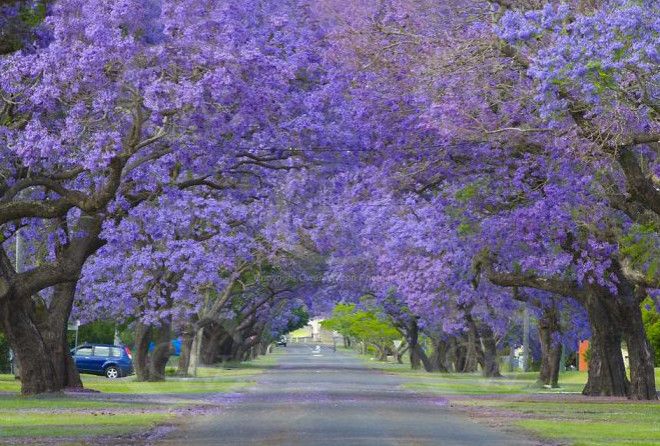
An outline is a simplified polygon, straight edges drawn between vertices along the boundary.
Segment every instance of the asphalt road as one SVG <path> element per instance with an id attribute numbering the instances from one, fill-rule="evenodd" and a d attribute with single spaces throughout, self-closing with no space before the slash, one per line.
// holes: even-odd
<path id="1" fill-rule="evenodd" d="M 444 445 L 530 446 L 536 443 L 474 423 L 451 408 L 439 397 L 405 391 L 398 387 L 405 379 L 366 368 L 357 358 L 323 347 L 320 351 L 313 346 L 289 344 L 279 366 L 261 375 L 256 386 L 243 394 L 230 396 L 217 413 L 192 417 L 187 425 L 159 443 L 163 446 L 184 445 L 298 445 L 302 446 L 349 445 Z"/>

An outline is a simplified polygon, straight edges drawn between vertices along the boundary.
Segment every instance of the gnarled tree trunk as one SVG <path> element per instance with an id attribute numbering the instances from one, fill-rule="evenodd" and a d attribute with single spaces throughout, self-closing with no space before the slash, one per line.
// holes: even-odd
<path id="1" fill-rule="evenodd" d="M 481 344 L 477 351 L 478 353 L 478 358 L 481 358 L 482 376 L 492 378 L 497 378 L 501 377 L 497 353 L 497 347 L 493 332 L 489 325 L 481 323 L 478 333 L 480 338 Z"/>
<path id="2" fill-rule="evenodd" d="M 149 378 L 149 345 L 151 341 L 151 331 L 150 327 L 138 321 L 135 326 L 135 340 L 134 359 L 133 363 L 137 381 L 147 381 Z"/>
<path id="3" fill-rule="evenodd" d="M 197 371 L 200 361 L 202 341 L 204 336 L 204 328 L 201 328 L 196 332 L 191 345 L 190 361 L 188 371 L 189 376 L 197 376 Z"/>
<path id="4" fill-rule="evenodd" d="M 464 344 L 464 350 L 463 355 L 464 355 L 462 372 L 467 373 L 472 373 L 478 371 L 478 363 L 477 346 L 478 338 L 474 331 L 470 330 L 467 335 L 467 339 Z"/>
<path id="5" fill-rule="evenodd" d="M 438 337 L 431 337 L 432 342 L 433 346 L 433 351 L 429 358 L 430 367 L 432 372 L 442 372 L 446 373 L 450 371 L 450 365 L 448 362 L 449 346 L 448 342 Z"/>
<path id="6" fill-rule="evenodd" d="M 183 331 L 181 335 L 181 348 L 177 370 L 177 376 L 189 376 L 189 372 L 191 355 L 192 346 L 194 338 L 193 329 L 192 325 L 187 324 Z"/>
<path id="7" fill-rule="evenodd" d="M 654 353 L 645 332 L 640 306 L 642 300 L 636 296 L 631 287 L 623 290 L 628 291 L 625 295 L 625 300 L 622 304 L 621 311 L 623 315 L 622 322 L 623 336 L 628 348 L 630 372 L 630 398 L 640 400 L 657 400 L 654 363 Z M 626 283 L 622 283 L 619 288 L 625 288 Z"/>
<path id="8" fill-rule="evenodd" d="M 539 320 L 539 333 L 542 355 L 540 373 L 537 382 L 538 386 L 549 386 L 553 388 L 559 387 L 558 382 L 559 373 L 562 350 L 562 345 L 556 338 L 555 334 L 560 334 L 561 332 L 559 317 L 556 307 L 544 307 L 541 318 Z"/>
<path id="9" fill-rule="evenodd" d="M 490 326 L 484 323 L 478 323 L 470 313 L 467 313 L 465 317 L 468 325 L 468 338 L 473 349 L 476 360 L 482 369 L 482 375 L 485 377 L 501 377 L 497 354 L 497 347 L 493 332 Z"/>
<path id="10" fill-rule="evenodd" d="M 410 364 L 412 369 L 416 370 L 421 368 L 421 359 L 419 353 L 419 332 L 418 327 L 416 321 L 412 321 L 409 325 L 405 334 L 407 342 L 409 346 L 409 356 Z"/>
<path id="11" fill-rule="evenodd" d="M 63 388 L 83 388 L 82 382 L 74 361 L 71 355 L 67 339 L 68 321 L 72 309 L 77 283 L 71 282 L 55 286 L 54 294 L 40 327 L 44 340 L 49 350 L 57 381 L 61 383 Z"/>
<path id="12" fill-rule="evenodd" d="M 395 357 L 397 361 L 397 363 L 402 364 L 403 364 L 403 356 L 405 353 L 409 348 L 407 342 L 402 342 L 398 349 L 396 349 L 395 353 Z"/>
<path id="13" fill-rule="evenodd" d="M 7 298 L 0 301 L 0 314 L 3 330 L 13 350 L 20 369 L 21 385 L 21 392 L 26 395 L 61 391 L 63 387 L 63 382 L 57 379 L 57 375 L 50 356 L 50 352 L 35 321 L 36 317 L 32 300 L 19 297 L 10 294 Z"/>
<path id="14" fill-rule="evenodd" d="M 148 381 L 152 382 L 165 381 L 165 372 L 167 363 L 171 355 L 171 323 L 168 321 L 161 321 L 161 325 L 157 327 L 152 328 L 153 334 L 154 348 L 150 355 Z"/>
<path id="15" fill-rule="evenodd" d="M 590 348 L 591 354 L 588 373 L 588 381 L 582 393 L 589 396 L 628 396 L 630 391 L 630 384 L 627 378 L 621 350 L 621 331 L 619 322 L 616 317 L 616 312 L 609 308 L 616 305 L 612 296 L 600 296 L 594 292 L 589 295 L 585 303 L 592 333 Z"/>

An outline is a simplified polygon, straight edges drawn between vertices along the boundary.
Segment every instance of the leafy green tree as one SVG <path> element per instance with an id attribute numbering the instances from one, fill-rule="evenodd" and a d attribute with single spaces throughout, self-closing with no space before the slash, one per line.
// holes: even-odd
<path id="1" fill-rule="evenodd" d="M 120 334 L 120 338 L 125 341 L 124 336 L 121 336 L 127 327 L 120 325 L 113 321 L 109 321 L 99 320 L 79 326 L 78 340 L 79 344 L 86 342 L 92 343 L 113 344 L 115 335 L 115 329 L 118 329 Z M 71 347 L 73 347 L 75 342 L 75 334 L 73 331 L 69 331 L 68 336 L 68 340 Z"/>
<path id="2" fill-rule="evenodd" d="M 326 330 L 333 330 L 343 335 L 346 340 L 351 338 L 364 343 L 364 344 L 373 346 L 377 352 L 380 360 L 385 360 L 387 355 L 388 350 L 392 347 L 394 340 L 400 338 L 400 334 L 388 319 L 379 314 L 376 309 L 364 310 L 358 310 L 355 304 L 337 304 L 333 310 L 331 318 L 324 320 L 321 324 Z"/>
<path id="3" fill-rule="evenodd" d="M 650 298 L 643 303 L 642 310 L 642 316 L 647 336 L 655 352 L 655 366 L 660 368 L 660 314 Z"/>
<path id="4" fill-rule="evenodd" d="M 0 333 L 0 373 L 9 373 L 11 366 L 9 359 L 9 345 L 5 338 L 4 334 Z"/>
<path id="5" fill-rule="evenodd" d="M 344 304 L 340 303 L 335 306 L 331 317 L 321 322 L 323 328 L 329 331 L 335 331 L 342 335 L 344 339 L 344 347 L 351 347 L 351 338 L 356 334 L 352 332 L 353 320 L 353 315 L 356 310 L 355 304 Z"/>
<path id="6" fill-rule="evenodd" d="M 300 307 L 291 311 L 297 318 L 295 322 L 290 322 L 287 328 L 287 334 L 298 329 L 306 326 L 309 322 L 310 318 L 309 314 L 304 307 Z"/>

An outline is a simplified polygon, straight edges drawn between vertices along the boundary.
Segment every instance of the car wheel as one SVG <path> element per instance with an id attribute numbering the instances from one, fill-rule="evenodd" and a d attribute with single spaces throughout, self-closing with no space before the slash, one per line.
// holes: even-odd
<path id="1" fill-rule="evenodd" d="M 105 369 L 105 376 L 109 379 L 115 379 L 119 377 L 120 376 L 120 372 L 118 368 L 114 366 L 110 366 Z"/>

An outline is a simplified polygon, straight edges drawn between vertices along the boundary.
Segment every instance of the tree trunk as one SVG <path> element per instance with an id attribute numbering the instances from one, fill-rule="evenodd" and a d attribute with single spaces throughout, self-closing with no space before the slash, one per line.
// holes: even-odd
<path id="1" fill-rule="evenodd" d="M 190 324 L 186 324 L 181 336 L 182 337 L 181 344 L 181 348 L 177 370 L 177 376 L 189 376 L 189 372 L 191 356 L 191 352 L 194 338 L 193 328 Z"/>
<path id="2" fill-rule="evenodd" d="M 165 381 L 165 372 L 167 363 L 171 355 L 171 323 L 168 321 L 161 321 L 161 325 L 153 328 L 154 336 L 153 336 L 155 345 L 153 350 L 150 355 L 148 380 L 151 382 Z"/>
<path id="3" fill-rule="evenodd" d="M 556 307 L 545 307 L 539 322 L 539 333 L 542 355 L 540 373 L 537 381 L 537 385 L 542 386 L 549 386 L 553 388 L 559 387 L 558 382 L 560 364 L 562 353 L 562 345 L 558 340 L 556 334 L 561 334 L 559 319 Z"/>
<path id="4" fill-rule="evenodd" d="M 200 362 L 204 364 L 213 364 L 218 361 L 218 351 L 222 343 L 220 342 L 228 332 L 220 325 L 214 323 L 206 327 L 203 332 L 203 338 L 201 343 L 200 356 Z"/>
<path id="5" fill-rule="evenodd" d="M 464 342 L 461 342 L 458 338 L 454 342 L 453 355 L 454 353 L 454 370 L 461 373 L 465 372 L 467 361 L 467 348 Z"/>
<path id="6" fill-rule="evenodd" d="M 449 350 L 449 346 L 448 342 L 440 338 L 435 338 L 431 338 L 433 345 L 433 351 L 429 359 L 430 364 L 430 368 L 432 372 L 440 372 L 447 373 L 449 372 L 449 368 L 447 364 L 447 359 Z"/>
<path id="7" fill-rule="evenodd" d="M 27 395 L 61 391 L 64 383 L 58 379 L 50 356 L 50 352 L 35 322 L 35 314 L 32 300 L 10 295 L 0 302 L 0 316 L 2 320 L 2 328 L 15 355 L 20 369 L 21 389 L 22 394 Z"/>
<path id="8" fill-rule="evenodd" d="M 395 352 L 395 356 L 398 364 L 403 364 L 403 356 L 408 349 L 409 351 L 409 347 L 407 343 L 402 343 L 402 345 Z"/>
<path id="9" fill-rule="evenodd" d="M 43 337 L 48 349 L 51 353 L 50 357 L 53 365 L 57 381 L 62 383 L 63 388 L 82 388 L 83 386 L 78 370 L 71 355 L 67 339 L 68 321 L 72 309 L 77 282 L 70 282 L 54 286 L 54 294 L 43 321 L 40 326 Z"/>
<path id="10" fill-rule="evenodd" d="M 501 377 L 497 353 L 497 345 L 491 328 L 486 324 L 481 324 L 479 332 L 481 343 L 481 352 L 480 356 L 482 357 L 482 376 L 491 378 L 493 377 L 497 378 Z"/>
<path id="11" fill-rule="evenodd" d="M 589 396 L 628 396 L 630 391 L 630 384 L 626 376 L 625 368 L 621 352 L 621 334 L 620 325 L 616 319 L 616 311 L 609 307 L 616 305 L 615 299 L 610 295 L 600 296 L 592 292 L 585 301 L 585 306 L 587 310 L 592 334 L 590 346 L 591 357 L 589 362 L 588 381 L 582 393 Z"/>
<path id="12" fill-rule="evenodd" d="M 204 327 L 196 331 L 192 341 L 191 350 L 190 362 L 188 370 L 188 374 L 192 376 L 197 376 L 197 371 L 201 354 L 202 341 L 204 337 Z"/>
<path id="13" fill-rule="evenodd" d="M 387 361 L 387 350 L 383 345 L 375 344 L 374 344 L 376 348 L 378 353 L 377 358 L 380 361 Z"/>
<path id="14" fill-rule="evenodd" d="M 151 339 L 151 331 L 150 327 L 140 322 L 136 322 L 135 331 L 135 339 L 134 360 L 134 368 L 137 381 L 147 381 L 149 378 L 149 346 Z"/>
<path id="15" fill-rule="evenodd" d="M 477 343 L 478 339 L 475 332 L 471 330 L 469 330 L 467 335 L 467 339 L 465 343 L 464 359 L 464 363 L 463 367 L 462 372 L 467 373 L 477 372 L 478 368 Z"/>
<path id="16" fill-rule="evenodd" d="M 622 310 L 623 316 L 623 335 L 628 348 L 628 352 L 630 371 L 630 398 L 638 400 L 656 400 L 657 396 L 655 379 L 654 360 L 654 353 L 645 332 L 640 306 L 642 301 L 636 297 L 633 290 L 629 288 Z M 620 289 L 626 284 L 622 283 Z"/>
<path id="17" fill-rule="evenodd" d="M 407 330 L 405 334 L 407 339 L 406 339 L 409 346 L 409 354 L 411 369 L 416 370 L 420 369 L 422 365 L 421 363 L 421 359 L 419 343 L 419 329 L 417 323 L 417 321 L 413 319 L 408 325 Z"/>

